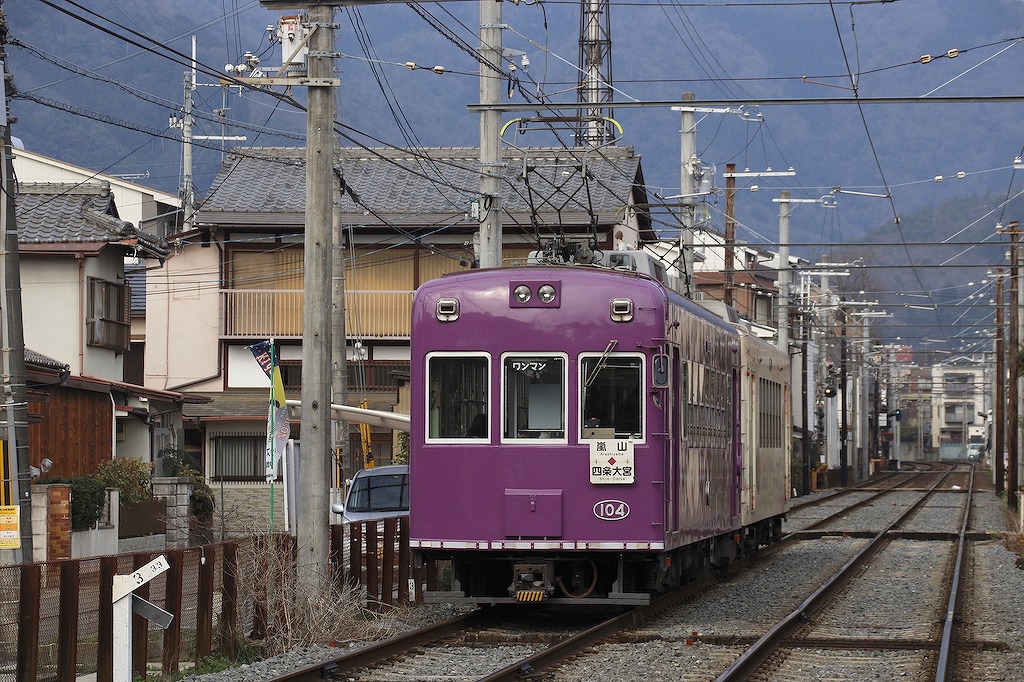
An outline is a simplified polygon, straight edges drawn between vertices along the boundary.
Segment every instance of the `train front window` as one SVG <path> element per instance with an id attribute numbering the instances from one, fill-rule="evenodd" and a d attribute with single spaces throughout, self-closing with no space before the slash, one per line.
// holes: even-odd
<path id="1" fill-rule="evenodd" d="M 488 405 L 489 401 L 488 358 L 481 355 L 476 356 L 438 354 L 427 357 L 428 414 L 427 439 L 489 439 Z"/>
<path id="2" fill-rule="evenodd" d="M 504 357 L 503 364 L 504 399 L 503 435 L 504 439 L 535 438 L 565 439 L 566 392 L 565 387 L 565 357 L 553 355 L 517 355 Z"/>
<path id="3" fill-rule="evenodd" d="M 581 399 L 581 439 L 622 438 L 643 439 L 643 361 L 641 356 L 618 356 L 597 355 L 582 357 L 580 379 Z"/>

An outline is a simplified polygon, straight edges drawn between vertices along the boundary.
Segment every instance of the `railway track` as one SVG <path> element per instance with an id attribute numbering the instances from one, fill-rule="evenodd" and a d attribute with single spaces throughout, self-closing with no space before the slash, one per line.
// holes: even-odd
<path id="1" fill-rule="evenodd" d="M 954 636 L 971 499 L 968 493 L 961 508 L 952 510 L 960 515 L 960 532 L 951 534 L 948 540 L 931 541 L 896 539 L 894 533 L 909 522 L 944 480 L 944 476 L 863 547 L 857 554 L 795 609 L 772 626 L 716 679 L 720 682 L 763 679 L 814 679 L 828 666 L 862 670 L 866 678 L 884 674 L 926 679 L 923 675 L 932 672 L 935 680 L 946 680 L 951 670 L 955 642 Z M 899 594 L 899 599 L 879 599 L 880 591 Z M 872 580 L 872 576 L 883 576 L 884 584 Z M 851 660 L 837 663 L 836 659 L 845 656 Z"/>
<path id="2" fill-rule="evenodd" d="M 672 659 L 694 679 L 740 680 L 821 679 L 831 674 L 833 679 L 954 679 L 959 650 L 965 663 L 973 659 L 971 652 L 1004 650 L 1007 644 L 976 628 L 960 627 L 963 594 L 977 589 L 966 579 L 972 543 L 990 536 L 970 529 L 973 479 L 944 466 L 931 471 L 908 472 L 872 481 L 871 487 L 847 490 L 795 508 L 793 528 L 779 543 L 759 553 L 753 561 L 734 564 L 725 574 L 696 583 L 642 607 L 599 620 L 591 608 L 555 616 L 540 609 L 481 609 L 439 625 L 421 629 L 276 680 L 330 679 L 392 681 L 435 678 L 448 680 L 609 679 L 601 671 L 617 660 L 633 661 L 634 676 L 619 670 L 614 679 L 658 679 L 641 674 L 648 656 L 653 667 Z"/>

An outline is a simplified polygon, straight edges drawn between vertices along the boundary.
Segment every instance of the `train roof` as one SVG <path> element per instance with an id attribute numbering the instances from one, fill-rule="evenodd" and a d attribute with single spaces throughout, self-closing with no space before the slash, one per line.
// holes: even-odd
<path id="1" fill-rule="evenodd" d="M 486 273 L 495 274 L 512 269 L 522 270 L 527 269 L 555 269 L 567 271 L 616 273 L 621 275 L 647 281 L 664 291 L 666 298 L 674 304 L 685 308 L 695 315 L 718 324 L 750 333 L 749 324 L 739 316 L 735 309 L 718 301 L 696 301 L 685 296 L 678 287 L 679 282 L 670 276 L 668 268 L 656 256 L 644 251 L 600 251 L 593 262 L 584 263 L 547 260 L 538 252 L 531 253 L 526 262 L 505 267 L 452 272 L 442 276 L 440 280 L 448 280 L 482 276 Z"/>

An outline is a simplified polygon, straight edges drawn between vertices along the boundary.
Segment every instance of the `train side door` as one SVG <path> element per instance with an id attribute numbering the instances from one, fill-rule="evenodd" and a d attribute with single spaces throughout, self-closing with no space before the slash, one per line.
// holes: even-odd
<path id="1" fill-rule="evenodd" d="M 730 500 L 731 512 L 734 521 L 740 516 L 740 502 L 742 493 L 743 453 L 742 405 L 741 376 L 740 370 L 734 367 L 732 371 L 732 440 L 731 444 L 732 466 L 732 480 Z"/>
<path id="2" fill-rule="evenodd" d="M 670 375 L 665 412 L 669 436 L 665 439 L 666 485 L 665 501 L 666 505 L 665 516 L 668 531 L 678 531 L 681 527 L 681 506 L 682 488 L 681 473 L 684 444 L 683 435 L 683 412 L 687 395 L 685 366 L 681 363 L 679 348 L 673 345 L 670 349 Z"/>

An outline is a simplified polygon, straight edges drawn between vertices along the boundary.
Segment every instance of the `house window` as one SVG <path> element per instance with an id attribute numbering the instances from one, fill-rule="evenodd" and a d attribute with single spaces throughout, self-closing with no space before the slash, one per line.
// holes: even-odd
<path id="1" fill-rule="evenodd" d="M 222 436 L 213 438 L 213 458 L 211 480 L 216 481 L 266 481 L 265 464 L 267 441 L 265 434 L 258 436 Z M 280 462 L 278 468 L 278 480 L 282 479 Z"/>
<path id="2" fill-rule="evenodd" d="M 125 285 L 94 278 L 88 278 L 87 345 L 95 347 L 105 348 L 121 352 L 128 351 L 130 346 L 130 289 Z"/>
<path id="3" fill-rule="evenodd" d="M 755 295 L 754 300 L 754 322 L 759 324 L 770 325 L 774 322 L 774 313 L 772 304 L 773 298 L 768 296 Z"/>

